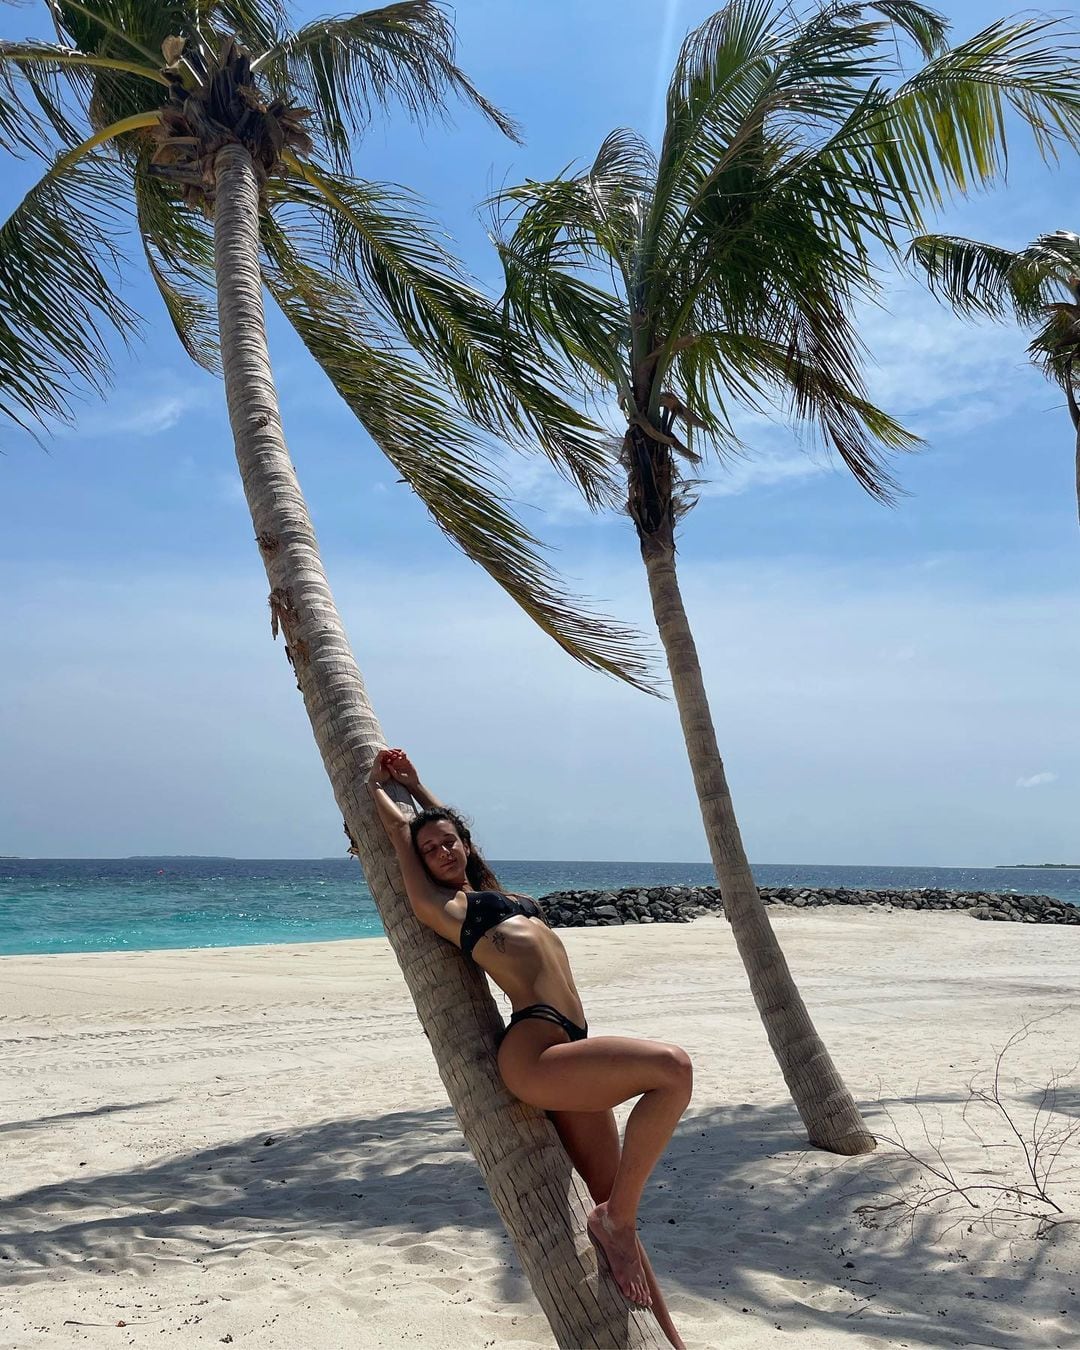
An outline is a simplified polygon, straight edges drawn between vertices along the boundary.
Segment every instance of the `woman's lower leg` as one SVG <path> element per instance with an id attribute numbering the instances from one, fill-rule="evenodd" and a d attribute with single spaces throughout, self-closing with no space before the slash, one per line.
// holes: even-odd
<path id="1" fill-rule="evenodd" d="M 677 1124 L 689 1102 L 692 1088 L 688 1073 L 683 1082 L 645 1092 L 631 1112 L 626 1125 L 620 1162 L 606 1205 L 606 1215 L 612 1225 L 621 1228 L 635 1224 L 642 1193 L 648 1178 L 668 1143 Z"/>

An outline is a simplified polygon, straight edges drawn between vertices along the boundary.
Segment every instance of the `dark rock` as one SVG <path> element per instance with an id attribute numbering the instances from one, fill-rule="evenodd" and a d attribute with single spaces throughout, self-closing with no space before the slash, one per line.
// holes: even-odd
<path id="1" fill-rule="evenodd" d="M 1052 897 L 980 892 L 951 892 L 937 888 L 902 890 L 883 888 L 861 891 L 832 887 L 789 887 L 760 888 L 761 899 L 765 905 L 782 904 L 800 908 L 839 904 L 862 907 L 868 912 L 891 912 L 896 909 L 953 912 L 964 910 L 972 917 L 983 920 L 1080 925 L 1080 908 Z M 539 900 L 552 927 L 617 926 L 625 923 L 686 922 L 705 914 L 722 915 L 725 911 L 719 887 L 678 887 L 628 888 L 596 892 L 578 891 L 553 892 Z"/>

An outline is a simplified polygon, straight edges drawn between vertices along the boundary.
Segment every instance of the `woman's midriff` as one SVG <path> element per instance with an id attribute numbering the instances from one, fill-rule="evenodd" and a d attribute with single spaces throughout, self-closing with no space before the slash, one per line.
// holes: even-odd
<path id="1" fill-rule="evenodd" d="M 523 916 L 515 916 L 505 921 L 479 941 L 474 951 L 474 958 L 509 998 L 514 1011 L 538 1003 L 549 1004 L 577 1023 L 584 1024 L 586 1019 L 573 979 L 565 949 L 557 936 L 538 920 Z"/>

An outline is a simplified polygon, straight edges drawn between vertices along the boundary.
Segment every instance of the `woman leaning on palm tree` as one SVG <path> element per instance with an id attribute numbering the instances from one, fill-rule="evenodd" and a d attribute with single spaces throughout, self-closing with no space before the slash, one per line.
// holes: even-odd
<path id="1" fill-rule="evenodd" d="M 419 921 L 457 947 L 509 997 L 513 1012 L 499 1040 L 497 1062 L 502 1082 L 516 1098 L 548 1113 L 596 1204 L 586 1219 L 589 1235 L 606 1259 L 618 1285 L 630 1302 L 653 1309 L 672 1346 L 683 1347 L 635 1229 L 641 1192 L 692 1097 L 692 1065 L 684 1049 L 656 1041 L 614 1036 L 591 1037 L 565 948 L 532 898 L 506 893 L 483 857 L 463 819 L 426 789 L 406 752 L 394 748 L 377 755 L 368 782 L 382 822 L 396 852 L 411 907 Z M 406 789 L 422 809 L 409 817 L 385 789 L 393 781 Z M 612 1107 L 635 1098 L 621 1147 Z"/>

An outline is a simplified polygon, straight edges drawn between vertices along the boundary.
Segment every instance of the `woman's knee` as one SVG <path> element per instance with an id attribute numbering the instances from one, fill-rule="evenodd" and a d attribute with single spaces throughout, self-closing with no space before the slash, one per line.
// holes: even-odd
<path id="1" fill-rule="evenodd" d="M 689 1055 L 680 1047 L 673 1045 L 665 1045 L 662 1063 L 666 1085 L 673 1089 L 684 1091 L 688 1099 L 692 1095 L 693 1083 L 693 1067 Z"/>

